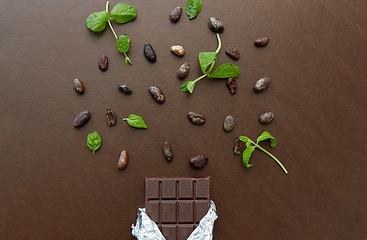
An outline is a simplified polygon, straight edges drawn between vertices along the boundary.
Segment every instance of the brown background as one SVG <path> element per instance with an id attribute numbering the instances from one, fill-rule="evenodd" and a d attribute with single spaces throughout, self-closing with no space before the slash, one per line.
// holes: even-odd
<path id="1" fill-rule="evenodd" d="M 366 109 L 367 2 L 363 0 L 305 0 L 301 1 L 259 0 L 255 1 L 203 0 L 203 9 L 196 19 L 190 20 L 184 13 L 176 24 L 169 20 L 170 11 L 177 6 L 185 6 L 187 0 L 126 1 L 137 8 L 137 19 L 126 24 L 112 23 L 118 35 L 128 34 L 132 40 L 128 54 L 133 64 L 125 68 L 123 55 L 116 49 L 114 36 L 108 27 L 99 34 L 86 29 L 85 20 L 92 12 L 104 10 L 106 1 L 37 0 L 31 1 L 1 0 L 0 5 L 0 157 L 0 239 L 133 239 L 130 226 L 135 223 L 137 209 L 144 206 L 144 177 L 172 177 L 211 176 L 211 197 L 216 204 L 219 218 L 215 223 L 213 239 L 367 239 L 367 184 Z M 227 62 L 236 64 L 241 68 L 236 95 L 229 94 L 225 81 L 206 78 L 197 83 L 193 94 L 179 92 L 180 85 L 187 80 L 193 80 L 202 75 L 198 61 L 198 53 L 216 50 L 217 39 L 206 23 L 211 16 L 217 17 L 226 27 L 221 36 L 223 46 L 216 65 Z M 232 146 L 234 138 L 243 134 L 255 140 L 266 129 L 279 141 L 273 149 L 268 142 L 260 144 L 275 155 L 289 171 L 288 175 L 267 155 L 256 149 L 250 161 L 255 165 L 248 170 L 242 165 L 241 156 L 233 155 Z M 94 156 L 86 145 L 87 133 L 99 131 L 103 145 Z M 148 126 L 147 130 L 131 128 L 122 119 L 130 114 L 141 115 Z M 75 116 L 84 109 L 92 112 L 89 122 L 78 130 L 72 126 Z M 271 86 L 263 93 L 255 94 L 251 88 L 257 80 L 265 76 L 272 78 Z M 154 101 L 147 91 L 150 85 L 160 86 L 167 100 L 161 105 Z M 203 169 L 197 170 L 190 167 L 188 160 L 195 155 L 206 155 L 210 160 Z M 201 112 L 208 121 L 202 126 L 195 126 L 186 119 L 188 111 Z M 157 60 L 153 65 L 143 56 L 143 46 L 148 41 L 156 51 Z M 119 171 L 116 166 L 119 154 L 124 149 L 129 152 L 130 162 L 125 170 Z M 170 163 L 164 159 L 161 148 L 163 141 L 170 141 L 175 159 Z M 190 73 L 183 82 L 176 77 L 177 68 L 184 62 L 190 63 Z M 105 118 L 106 108 L 113 108 L 118 118 L 116 127 L 108 127 Z M 268 111 L 274 112 L 277 118 L 268 125 L 260 125 L 258 115 Z M 237 123 L 229 134 L 223 131 L 223 119 L 231 114 Z M 223 51 L 230 46 L 236 47 L 241 53 L 240 61 L 231 60 Z M 103 73 L 96 64 L 101 54 L 109 56 L 109 69 Z M 183 45 L 187 54 L 181 59 L 170 52 L 170 45 Z M 78 95 L 73 88 L 73 78 L 82 80 L 86 89 L 84 95 Z M 269 44 L 263 48 L 255 48 L 253 40 L 264 36 L 271 38 Z M 120 82 L 128 85 L 133 91 L 132 96 L 124 95 L 115 88 Z M 119 2 L 111 1 L 110 10 Z"/>

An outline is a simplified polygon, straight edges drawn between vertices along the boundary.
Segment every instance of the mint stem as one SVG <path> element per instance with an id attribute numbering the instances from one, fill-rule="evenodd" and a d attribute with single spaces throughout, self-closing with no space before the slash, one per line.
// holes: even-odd
<path id="1" fill-rule="evenodd" d="M 110 19 L 109 18 L 108 23 L 109 25 L 111 30 L 112 30 L 113 33 L 117 41 L 118 38 L 112 26 Z M 109 1 L 107 1 L 106 6 L 106 11 L 109 12 Z"/>
<path id="2" fill-rule="evenodd" d="M 206 74 L 202 75 L 202 76 L 198 78 L 193 81 L 195 83 L 203 78 L 207 76 L 207 74 Z"/>
<path id="3" fill-rule="evenodd" d="M 221 41 L 220 37 L 218 33 L 216 33 L 218 41 L 218 47 L 216 51 L 218 54 L 221 48 Z"/>
<path id="4" fill-rule="evenodd" d="M 287 175 L 288 172 L 278 159 L 273 155 L 269 152 L 263 148 L 258 144 L 254 142 L 251 140 L 250 140 L 252 144 L 253 144 L 261 150 L 267 154 L 275 160 L 280 166 Z"/>

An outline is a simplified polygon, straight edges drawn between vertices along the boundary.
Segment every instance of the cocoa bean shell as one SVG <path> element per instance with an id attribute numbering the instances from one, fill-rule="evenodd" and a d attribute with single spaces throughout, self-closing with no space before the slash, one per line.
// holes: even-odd
<path id="1" fill-rule="evenodd" d="M 227 81 L 227 86 L 231 94 L 235 94 L 237 89 L 237 83 L 235 79 L 236 78 L 229 78 Z"/>
<path id="2" fill-rule="evenodd" d="M 106 118 L 106 119 L 108 126 L 115 126 L 116 124 L 117 118 L 113 110 L 111 109 L 107 109 Z"/>
<path id="3" fill-rule="evenodd" d="M 235 155 L 239 155 L 241 152 L 242 147 L 243 143 L 239 138 L 238 136 L 234 141 L 233 146 L 233 151 Z"/>

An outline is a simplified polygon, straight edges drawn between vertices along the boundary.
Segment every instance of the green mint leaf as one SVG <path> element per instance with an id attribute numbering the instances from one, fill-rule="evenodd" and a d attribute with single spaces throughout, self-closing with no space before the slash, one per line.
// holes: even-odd
<path id="1" fill-rule="evenodd" d="M 136 17 L 137 13 L 136 8 L 133 6 L 123 3 L 119 3 L 112 9 L 111 13 L 111 17 L 118 23 L 124 23 L 128 22 L 132 20 Z"/>
<path id="2" fill-rule="evenodd" d="M 185 92 L 189 91 L 187 85 L 191 82 L 193 81 L 188 81 L 184 83 L 180 86 L 180 92 Z"/>
<path id="3" fill-rule="evenodd" d="M 269 132 L 265 131 L 257 138 L 257 143 L 260 143 L 258 142 L 263 141 L 269 139 L 271 142 L 271 147 L 275 147 L 276 145 L 276 140 Z"/>
<path id="4" fill-rule="evenodd" d="M 195 85 L 196 84 L 192 81 L 189 81 L 188 85 L 187 83 L 187 88 L 190 93 L 192 93 L 194 89 Z"/>
<path id="5" fill-rule="evenodd" d="M 199 54 L 199 60 L 202 72 L 205 74 L 210 74 L 207 71 L 207 69 L 213 61 L 217 61 L 218 52 L 203 52 Z"/>
<path id="6" fill-rule="evenodd" d="M 233 64 L 227 63 L 229 64 L 223 64 L 216 69 L 213 73 L 208 75 L 209 77 L 214 78 L 227 78 L 236 77 L 240 74 L 240 70 L 239 67 Z"/>
<path id="7" fill-rule="evenodd" d="M 127 120 L 128 124 L 133 127 L 138 128 L 147 128 L 147 127 L 143 119 L 142 118 L 142 117 L 132 114 L 130 114 L 128 118 L 124 118 L 123 120 Z"/>
<path id="8" fill-rule="evenodd" d="M 130 37 L 127 35 L 126 34 L 119 36 L 119 37 L 116 42 L 116 45 L 119 51 L 123 53 L 126 53 L 129 49 Z"/>
<path id="9" fill-rule="evenodd" d="M 199 0 L 188 0 L 186 6 L 186 13 L 190 20 L 194 18 L 200 13 L 202 6 L 202 2 Z"/>
<path id="10" fill-rule="evenodd" d="M 86 20 L 86 24 L 89 29 L 95 32 L 99 32 L 101 31 L 105 28 L 106 24 L 109 19 L 110 16 L 108 12 L 106 11 L 102 11 L 100 12 L 95 12 L 89 15 Z"/>
<path id="11" fill-rule="evenodd" d="M 243 163 L 246 168 L 248 168 L 252 166 L 254 165 L 248 163 L 252 153 L 255 149 L 255 146 L 248 146 L 243 152 Z"/>
<path id="12" fill-rule="evenodd" d="M 240 136 L 239 139 L 240 140 L 243 142 L 245 142 L 245 143 L 250 141 L 250 139 L 248 137 L 244 136 Z"/>
<path id="13" fill-rule="evenodd" d="M 101 138 L 98 132 L 91 132 L 93 133 L 89 133 L 87 137 L 87 145 L 90 150 L 93 151 L 93 154 L 100 148 L 101 144 Z"/>

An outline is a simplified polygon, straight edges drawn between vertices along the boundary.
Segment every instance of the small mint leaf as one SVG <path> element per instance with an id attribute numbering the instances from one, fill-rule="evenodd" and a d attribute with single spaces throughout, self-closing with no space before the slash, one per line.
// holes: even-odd
<path id="1" fill-rule="evenodd" d="M 260 143 L 258 142 L 263 141 L 269 139 L 271 143 L 271 147 L 275 147 L 276 145 L 276 140 L 269 132 L 265 131 L 257 138 L 257 143 Z"/>
<path id="2" fill-rule="evenodd" d="M 180 88 L 181 93 L 182 92 L 186 92 L 189 91 L 187 85 L 190 84 L 188 83 L 192 81 L 188 81 L 184 83 L 183 83 Z"/>
<path id="3" fill-rule="evenodd" d="M 248 163 L 252 153 L 255 149 L 255 146 L 248 146 L 243 152 L 243 163 L 246 168 L 248 168 L 252 166 L 254 165 Z"/>
<path id="4" fill-rule="evenodd" d="M 251 140 L 247 137 L 245 136 L 240 136 L 239 139 L 240 140 L 243 142 L 247 142 Z"/>
<path id="5" fill-rule="evenodd" d="M 229 64 L 223 64 L 218 67 L 214 72 L 208 75 L 211 78 L 228 78 L 235 77 L 239 76 L 240 72 L 240 71 L 239 67 L 233 64 L 227 63 Z"/>

